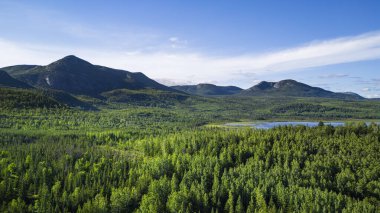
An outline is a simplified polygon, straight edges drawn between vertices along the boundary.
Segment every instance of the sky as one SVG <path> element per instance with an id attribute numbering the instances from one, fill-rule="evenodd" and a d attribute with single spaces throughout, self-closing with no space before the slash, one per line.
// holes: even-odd
<path id="1" fill-rule="evenodd" d="M 193 0 L 189 1 L 171 0 L 141 0 L 137 1 L 127 0 L 114 1 L 94 0 L 67 0 L 63 1 L 21 0 L 0 0 L 0 67 L 18 64 L 31 64 L 46 65 L 67 55 L 74 55 L 95 64 L 142 73 L 166 85 L 209 83 L 220 85 L 234 85 L 244 88 L 248 88 L 262 81 L 277 81 L 285 79 L 293 79 L 311 85 L 338 92 L 354 92 L 369 98 L 380 98 L 380 0 L 320 0 L 316 1 L 292 0 L 277 1 L 271 0 Z"/>

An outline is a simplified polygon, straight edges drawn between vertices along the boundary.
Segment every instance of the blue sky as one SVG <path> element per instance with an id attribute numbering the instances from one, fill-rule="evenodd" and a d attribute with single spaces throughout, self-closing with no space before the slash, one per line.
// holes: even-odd
<path id="1" fill-rule="evenodd" d="M 335 0 L 303 1 L 298 0 L 286 1 L 230 1 L 226 0 L 160 1 L 105 1 L 101 0 L 83 1 L 54 1 L 0 0 L 0 49 L 0 67 L 16 64 L 46 64 L 70 54 L 76 55 L 95 64 L 105 65 L 110 67 L 142 72 L 151 77 L 165 84 L 190 84 L 206 82 L 221 85 L 236 85 L 246 89 L 262 80 L 273 81 L 291 78 L 312 85 L 335 91 L 352 91 L 367 97 L 380 97 L 380 1 L 350 0 L 341 1 Z"/>

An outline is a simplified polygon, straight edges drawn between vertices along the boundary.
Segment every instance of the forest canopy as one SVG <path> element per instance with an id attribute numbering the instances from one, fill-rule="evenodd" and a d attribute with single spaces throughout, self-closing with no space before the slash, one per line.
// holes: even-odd
<path id="1" fill-rule="evenodd" d="M 0 180 L 1 212 L 8 212 L 195 212 L 305 212 L 378 212 L 380 204 L 380 127 L 375 124 L 366 125 L 362 123 L 341 127 L 322 125 L 314 128 L 300 127 L 280 127 L 269 130 L 207 128 L 190 129 L 170 133 L 166 131 L 156 132 L 147 130 L 146 134 L 139 134 L 135 131 L 113 131 L 74 133 L 69 131 L 49 132 L 44 131 L 40 132 L 23 130 L 15 131 L 2 131 L 1 138 L 0 167 L 1 171 Z"/>

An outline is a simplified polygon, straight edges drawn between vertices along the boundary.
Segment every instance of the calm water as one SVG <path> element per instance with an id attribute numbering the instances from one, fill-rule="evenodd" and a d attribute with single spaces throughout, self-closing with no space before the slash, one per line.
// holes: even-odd
<path id="1" fill-rule="evenodd" d="M 265 122 L 245 123 L 229 123 L 225 124 L 225 126 L 238 127 L 252 127 L 258 129 L 268 129 L 280 126 L 285 126 L 289 125 L 294 126 L 301 125 L 310 127 L 314 127 L 318 125 L 319 122 L 296 121 L 295 121 L 284 121 L 280 122 Z M 325 125 L 340 126 L 344 126 L 345 124 L 345 122 L 335 121 L 331 122 L 324 122 Z M 367 125 L 371 123 L 372 122 L 367 122 L 366 121 Z"/>

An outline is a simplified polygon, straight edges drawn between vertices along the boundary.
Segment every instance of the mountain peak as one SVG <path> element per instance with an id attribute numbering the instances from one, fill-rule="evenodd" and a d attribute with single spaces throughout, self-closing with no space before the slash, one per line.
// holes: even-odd
<path id="1" fill-rule="evenodd" d="M 74 55 L 70 55 L 66 56 L 54 62 L 47 66 L 54 65 L 63 64 L 76 65 L 83 64 L 87 65 L 91 65 L 91 63 L 89 63 L 89 62 L 82 59 Z"/>
<path id="2" fill-rule="evenodd" d="M 289 87 L 300 86 L 304 87 L 305 86 L 309 86 L 307 85 L 306 85 L 297 81 L 290 79 L 284 79 L 286 80 L 282 80 L 278 82 L 276 82 L 274 83 L 273 87 L 279 89 L 277 88 L 285 87 Z"/>
<path id="3" fill-rule="evenodd" d="M 323 88 L 313 87 L 308 85 L 291 79 L 287 79 L 276 82 L 269 82 L 263 81 L 256 85 L 248 89 L 241 92 L 240 95 L 257 96 L 282 96 L 305 97 L 321 97 L 328 98 L 349 99 L 355 99 L 359 100 L 364 98 L 358 95 L 340 93 L 336 93 L 322 89 Z"/>
<path id="4" fill-rule="evenodd" d="M 132 90 L 147 89 L 154 89 L 168 91 L 174 91 L 174 90 L 158 83 L 141 73 L 136 73 L 95 65 L 73 55 L 69 55 L 46 66 L 41 66 L 35 67 L 22 73 L 22 75 L 18 75 L 17 78 L 26 82 L 32 86 L 41 88 L 45 88 L 59 90 L 74 94 L 86 95 L 94 97 L 100 97 L 103 92 L 119 89 L 128 89 Z"/>
<path id="5" fill-rule="evenodd" d="M 46 66 L 47 70 L 53 70 L 57 72 L 71 73 L 80 72 L 89 69 L 93 66 L 92 64 L 84 60 L 73 55 L 69 55 L 56 61 Z"/>
<path id="6" fill-rule="evenodd" d="M 278 82 L 294 83 L 300 83 L 298 81 L 291 79 L 285 79 Z"/>
<path id="7" fill-rule="evenodd" d="M 263 90 L 267 89 L 272 88 L 274 83 L 272 82 L 262 81 L 253 87 L 252 88 L 252 89 L 256 88 L 257 89 Z"/>
<path id="8" fill-rule="evenodd" d="M 66 56 L 59 60 L 84 60 L 74 55 L 68 55 Z"/>
<path id="9" fill-rule="evenodd" d="M 279 89 L 285 87 L 305 86 L 308 86 L 304 84 L 291 79 L 286 79 L 276 82 L 272 82 L 262 81 L 256 85 L 250 88 L 249 90 L 264 90 L 275 89 Z"/>

